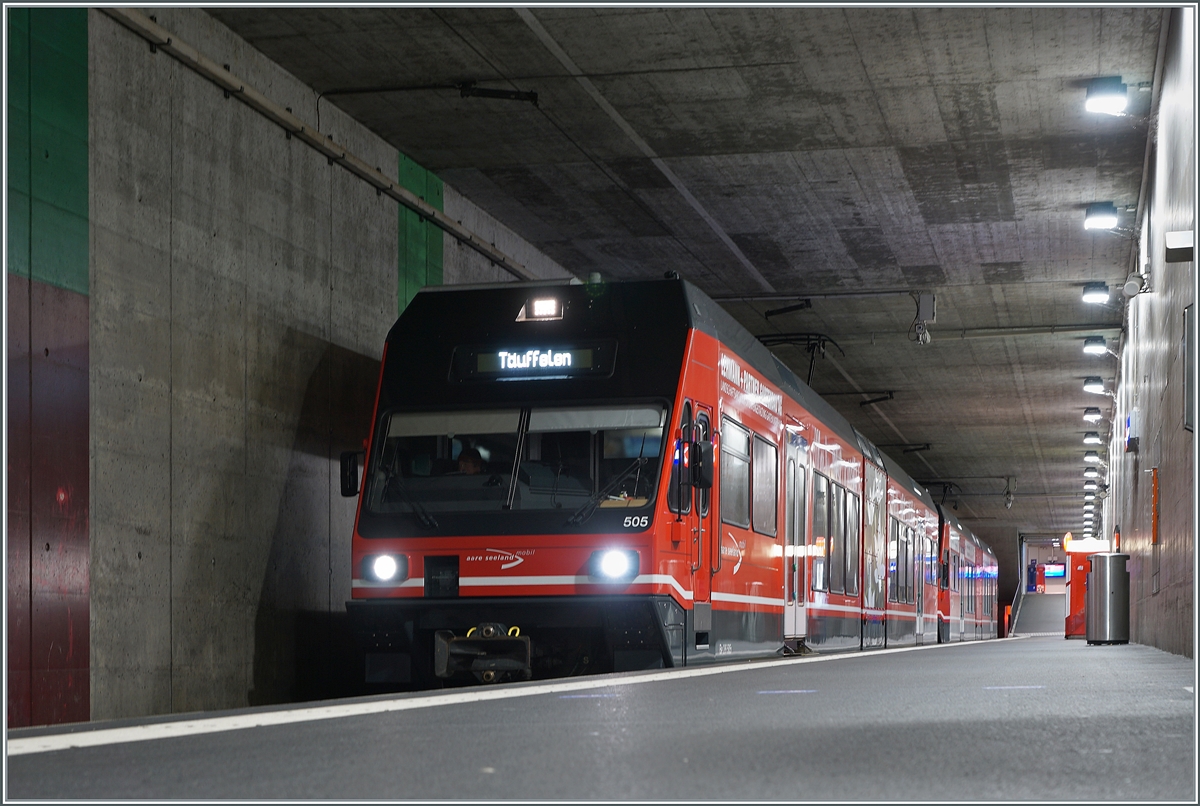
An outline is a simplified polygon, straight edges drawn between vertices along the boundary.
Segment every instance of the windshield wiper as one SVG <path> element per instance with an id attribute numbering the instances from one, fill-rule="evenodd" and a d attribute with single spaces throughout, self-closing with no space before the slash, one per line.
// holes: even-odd
<path id="1" fill-rule="evenodd" d="M 567 521 L 567 525 L 579 525 L 586 521 L 594 513 L 600 501 L 604 498 L 622 481 L 649 461 L 648 457 L 637 457 L 632 464 L 619 474 L 614 477 L 605 487 L 590 496 L 587 502 L 578 509 Z"/>
<path id="2" fill-rule="evenodd" d="M 404 485 L 401 477 L 398 473 L 389 477 L 385 484 L 385 488 L 395 488 L 399 493 L 403 501 L 409 505 L 420 524 L 426 528 L 437 531 L 439 526 L 433 516 L 418 502 L 411 497 Z"/>

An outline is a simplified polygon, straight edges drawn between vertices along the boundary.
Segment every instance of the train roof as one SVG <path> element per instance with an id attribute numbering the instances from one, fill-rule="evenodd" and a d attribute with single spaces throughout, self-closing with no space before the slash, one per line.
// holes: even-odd
<path id="1" fill-rule="evenodd" d="M 932 496 L 928 489 L 918 484 L 889 456 L 881 452 L 884 466 L 888 476 L 912 491 L 932 510 L 936 512 L 937 508 Z"/>
<path id="2" fill-rule="evenodd" d="M 830 429 L 849 444 L 860 447 L 860 436 L 845 418 L 816 393 L 751 333 L 718 304 L 688 281 L 682 280 L 688 305 L 688 311 L 693 328 L 710 335 L 734 351 L 753 368 L 792 397 Z"/>
<path id="3" fill-rule="evenodd" d="M 968 540 L 980 548 L 989 555 L 994 558 L 995 554 L 989 545 L 971 531 L 962 525 L 957 518 L 943 505 L 938 504 L 938 509 L 940 517 L 946 521 L 960 533 L 964 539 Z"/>

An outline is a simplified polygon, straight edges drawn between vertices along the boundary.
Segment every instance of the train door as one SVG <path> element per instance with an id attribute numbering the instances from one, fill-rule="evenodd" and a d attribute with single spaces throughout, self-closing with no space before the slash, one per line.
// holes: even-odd
<path id="1" fill-rule="evenodd" d="M 668 489 L 668 506 L 674 517 L 672 527 L 672 543 L 681 544 L 686 551 L 690 567 L 692 598 L 692 630 L 695 636 L 695 644 L 698 649 L 707 648 L 712 624 L 711 601 L 711 567 L 706 549 L 705 519 L 702 513 L 707 514 L 711 490 L 700 490 L 693 487 L 687 470 L 690 464 L 690 443 L 697 438 L 701 428 L 706 428 L 709 419 L 705 418 L 702 425 L 693 420 L 693 403 L 684 401 L 676 434 L 671 480 Z M 707 429 L 704 435 L 706 439 L 712 439 Z"/>
<path id="2" fill-rule="evenodd" d="M 956 585 L 958 603 L 957 612 L 958 618 L 957 633 L 959 641 L 966 640 L 966 594 L 963 576 L 964 566 L 962 555 L 955 555 L 953 559 L 955 564 L 954 573 Z"/>
<path id="3" fill-rule="evenodd" d="M 711 544 L 712 526 L 711 489 L 703 488 L 695 488 L 695 543 L 696 553 L 693 560 L 694 577 L 693 586 L 695 601 L 710 602 L 713 570 Z M 696 442 L 712 442 L 712 407 L 699 403 L 695 403 L 695 418 L 692 429 L 692 440 Z"/>
<path id="4" fill-rule="evenodd" d="M 924 644 L 924 627 L 925 623 L 924 608 L 925 586 L 924 572 L 925 560 L 925 538 L 918 533 L 914 532 L 911 541 L 913 555 L 912 559 L 915 594 L 915 622 L 914 627 L 915 643 L 919 645 Z"/>
<path id="5" fill-rule="evenodd" d="M 806 586 L 805 578 L 806 536 L 807 512 L 806 508 L 807 456 L 802 438 L 789 428 L 787 432 L 787 445 L 785 473 L 785 529 L 786 539 L 784 552 L 785 600 L 784 627 L 784 639 L 802 638 L 807 635 Z"/>
<path id="6" fill-rule="evenodd" d="M 868 461 L 865 465 L 865 490 L 863 544 L 863 607 L 861 648 L 882 648 L 885 643 L 885 623 L 887 564 L 887 528 L 885 507 L 886 491 L 886 477 L 883 471 Z"/>

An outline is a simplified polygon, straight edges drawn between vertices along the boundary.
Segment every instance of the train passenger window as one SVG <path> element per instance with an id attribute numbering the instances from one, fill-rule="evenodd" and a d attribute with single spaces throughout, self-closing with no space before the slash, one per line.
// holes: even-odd
<path id="1" fill-rule="evenodd" d="M 858 578 L 859 574 L 861 536 L 860 531 L 860 502 L 858 497 L 851 493 L 847 492 L 846 499 L 846 555 L 845 590 L 847 595 L 853 596 L 858 594 L 859 590 Z"/>
<path id="2" fill-rule="evenodd" d="M 777 484 L 778 474 L 777 447 L 756 434 L 753 440 L 752 483 L 751 488 L 753 497 L 752 518 L 754 531 L 774 537 L 777 532 Z"/>
<path id="3" fill-rule="evenodd" d="M 711 442 L 711 428 L 708 416 L 702 412 L 697 415 L 694 426 L 693 439 L 698 442 Z M 696 489 L 695 495 L 698 514 L 702 517 L 706 517 L 709 513 L 711 494 L 711 490 L 706 488 Z"/>
<path id="4" fill-rule="evenodd" d="M 685 402 L 682 408 L 680 426 L 681 440 L 677 441 L 673 434 L 671 438 L 673 447 L 671 451 L 672 463 L 668 491 L 668 507 L 671 512 L 680 513 L 680 504 L 682 496 L 682 513 L 691 513 L 692 505 L 692 486 L 682 483 L 680 472 L 685 449 L 678 442 L 686 443 L 690 441 L 692 436 L 691 402 Z"/>
<path id="5" fill-rule="evenodd" d="M 750 527 L 750 432 L 727 418 L 723 418 L 721 434 L 720 497 L 721 521 L 743 528 Z"/>
<path id="6" fill-rule="evenodd" d="M 887 558 L 888 564 L 888 600 L 894 602 L 898 601 L 899 589 L 898 571 L 901 566 L 898 561 L 900 542 L 900 523 L 894 516 L 890 521 L 890 531 Z"/>
<path id="7" fill-rule="evenodd" d="M 814 481 L 812 515 L 812 543 L 810 549 L 812 560 L 812 590 L 822 591 L 828 589 L 828 578 L 825 558 L 829 533 L 828 523 L 829 517 L 829 481 L 822 475 L 814 472 Z"/>
<path id="8" fill-rule="evenodd" d="M 846 541 L 845 522 L 845 489 L 831 481 L 830 486 L 830 531 L 829 550 L 827 554 L 827 565 L 829 577 L 829 588 L 831 592 L 843 593 L 845 589 L 845 545 Z"/>

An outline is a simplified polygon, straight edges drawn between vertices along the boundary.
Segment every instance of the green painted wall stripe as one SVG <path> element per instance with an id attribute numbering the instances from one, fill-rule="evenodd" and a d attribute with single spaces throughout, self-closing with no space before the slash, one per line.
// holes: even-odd
<path id="1" fill-rule="evenodd" d="M 440 285 L 443 280 L 443 232 L 435 226 L 421 221 L 415 213 L 403 207 L 398 207 L 398 312 L 402 312 L 421 287 L 428 285 Z M 443 209 L 443 184 L 440 179 L 404 155 L 399 154 L 398 176 L 400 184 L 439 210 Z"/>
<path id="2" fill-rule="evenodd" d="M 89 292 L 88 121 L 88 10 L 81 8 L 12 9 L 8 13 L 8 181 L 9 271 L 85 295 Z"/>

